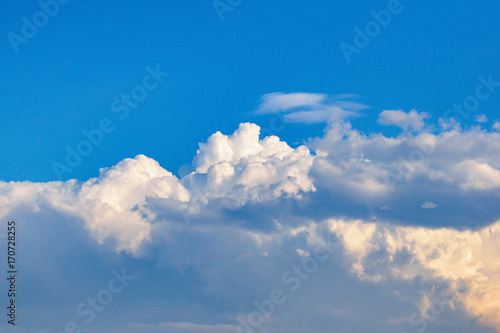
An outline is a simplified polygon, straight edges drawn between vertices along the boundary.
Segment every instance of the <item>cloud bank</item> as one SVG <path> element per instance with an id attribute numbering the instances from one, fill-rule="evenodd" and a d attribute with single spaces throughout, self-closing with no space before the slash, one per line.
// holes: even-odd
<path id="1" fill-rule="evenodd" d="M 328 323 L 332 320 L 346 331 L 361 329 L 348 299 L 341 302 L 326 298 L 326 290 L 347 289 L 353 302 L 366 302 L 359 310 L 376 331 L 409 330 L 416 323 L 407 320 L 413 310 L 417 311 L 421 323 L 443 325 L 442 331 L 457 331 L 451 322 L 471 318 L 481 326 L 463 322 L 463 329 L 500 329 L 498 314 L 500 310 L 500 204 L 500 133 L 476 128 L 465 130 L 454 124 L 428 128 L 423 121 L 428 115 L 419 112 L 383 111 L 379 122 L 410 129 L 393 138 L 379 133 L 367 135 L 357 130 L 344 117 L 329 121 L 323 137 L 309 139 L 305 145 L 292 147 L 275 136 L 259 138 L 259 125 L 244 123 L 232 134 L 215 133 L 201 144 L 194 158 L 192 171 L 181 178 L 164 169 L 153 159 L 140 155 L 99 171 L 99 177 L 83 182 L 74 180 L 43 183 L 21 182 L 0 182 L 0 214 L 2 218 L 22 220 L 32 237 L 33 246 L 47 253 L 45 237 L 61 237 L 62 229 L 69 235 L 64 256 L 87 255 L 122 258 L 139 270 L 155 269 L 165 273 L 147 282 L 161 289 L 159 294 L 168 299 L 166 283 L 185 283 L 177 288 L 185 292 L 178 302 L 192 301 L 181 309 L 170 309 L 173 317 L 131 318 L 121 331 L 174 332 L 232 332 L 238 329 L 238 318 L 254 311 L 254 298 L 262 300 L 273 285 L 283 286 L 282 276 L 293 264 L 309 257 L 325 237 L 333 237 L 340 246 L 331 263 L 318 270 L 316 282 L 308 284 L 305 278 L 300 291 L 286 293 L 288 301 L 255 330 L 299 332 L 301 326 L 294 322 L 304 310 L 299 303 L 313 296 L 315 302 L 308 305 L 312 318 L 324 324 L 317 331 L 332 331 Z M 300 108 L 308 107 L 308 119 L 316 118 L 315 107 L 325 111 L 326 95 L 277 93 L 264 96 L 258 112 L 288 112 L 290 119 L 303 117 Z M 451 290 L 460 290 L 460 295 L 442 305 L 449 310 L 440 316 L 441 324 L 428 319 L 435 291 L 433 285 L 445 281 Z M 381 299 L 377 292 L 390 292 L 386 313 L 374 306 Z M 150 310 L 147 297 L 156 297 L 145 292 L 137 301 Z M 360 295 L 356 290 L 360 285 L 371 290 L 372 296 Z M 50 289 L 54 281 L 43 278 L 33 284 L 43 283 Z M 47 263 L 57 273 L 60 260 Z M 144 261 L 155 262 L 149 269 L 143 266 Z M 30 255 L 35 266 L 37 254 Z M 340 279 L 328 279 L 329 273 Z M 402 303 L 408 310 L 402 313 Z"/>

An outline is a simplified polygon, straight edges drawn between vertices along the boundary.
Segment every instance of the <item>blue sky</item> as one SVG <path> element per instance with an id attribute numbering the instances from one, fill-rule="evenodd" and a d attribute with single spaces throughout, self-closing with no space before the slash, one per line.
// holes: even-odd
<path id="1" fill-rule="evenodd" d="M 6 37 L 2 39 L 0 58 L 2 65 L 1 102 L 2 159 L 10 162 L 2 164 L 1 179 L 47 181 L 56 179 L 50 163 L 64 159 L 66 145 L 75 145 L 82 139 L 81 130 L 94 128 L 102 118 L 117 116 L 109 111 L 113 100 L 137 85 L 145 74 L 145 67 L 158 65 L 171 76 L 141 104 L 131 117 L 120 123 L 116 130 L 65 179 L 74 178 L 84 180 L 95 175 L 99 167 L 113 165 L 124 158 L 143 153 L 157 160 L 169 170 L 176 172 L 182 165 L 190 163 L 198 144 L 215 131 L 230 133 L 240 122 L 249 121 L 265 126 L 269 119 L 250 115 L 258 106 L 260 96 L 277 91 L 335 94 L 352 93 L 360 96 L 362 102 L 373 107 L 358 121 L 358 128 L 368 133 L 384 130 L 374 125 L 377 114 L 384 109 L 420 110 L 437 116 L 472 92 L 480 75 L 497 74 L 499 4 L 462 2 L 447 4 L 401 1 L 402 11 L 348 64 L 339 48 L 340 42 L 353 43 L 355 25 L 363 28 L 371 19 L 370 12 L 387 8 L 387 2 L 367 1 L 360 3 L 332 1 L 298 1 L 294 3 L 252 3 L 244 1 L 220 20 L 212 3 L 189 1 L 181 3 L 154 1 L 147 5 L 133 1 L 124 1 L 119 6 L 111 3 L 70 1 L 26 44 L 20 44 L 17 55 Z M 9 32 L 21 33 L 23 16 L 29 18 L 41 8 L 34 2 L 6 3 L 0 28 L 5 37 Z M 306 137 L 319 135 L 323 127 L 296 125 L 280 134 L 288 143 L 301 142 Z M 496 95 L 481 104 L 479 112 L 495 119 L 499 97 Z"/>
<path id="2" fill-rule="evenodd" d="M 500 137 L 499 4 L 474 2 L 432 3 L 412 0 L 253 2 L 243 0 L 122 2 L 44 0 L 5 3 L 0 22 L 1 47 L 0 120 L 0 219 L 17 222 L 19 267 L 17 327 L 0 320 L 0 332 L 170 333 L 337 332 L 500 332 Z M 2 224 L 0 243 L 6 245 L 6 225 Z M 8 288 L 4 278 L 0 290 Z"/>

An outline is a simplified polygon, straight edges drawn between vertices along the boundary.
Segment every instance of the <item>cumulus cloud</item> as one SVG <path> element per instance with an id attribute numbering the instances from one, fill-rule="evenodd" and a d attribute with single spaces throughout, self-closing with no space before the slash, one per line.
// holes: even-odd
<path id="1" fill-rule="evenodd" d="M 378 123 L 385 125 L 392 125 L 400 127 L 406 130 L 411 130 L 418 131 L 422 129 L 425 125 L 424 119 L 431 117 L 428 113 L 423 112 L 419 112 L 416 110 L 412 110 L 407 113 L 403 111 L 399 110 L 385 110 L 379 114 Z"/>
<path id="2" fill-rule="evenodd" d="M 379 134 L 366 135 L 352 128 L 348 122 L 332 123 L 323 137 L 311 140 L 307 146 L 292 148 L 275 136 L 259 139 L 259 126 L 244 122 L 231 136 L 216 132 L 205 143 L 201 143 L 194 161 L 194 171 L 180 179 L 164 169 L 155 161 L 142 155 L 125 160 L 110 168 L 101 169 L 99 177 L 82 183 L 77 181 L 40 183 L 21 182 L 0 183 L 1 214 L 5 217 L 12 208 L 22 204 L 35 210 L 44 205 L 81 219 L 87 228 L 101 243 L 108 239 L 116 241 L 118 250 L 137 252 L 142 242 L 149 239 L 152 224 L 167 215 L 200 213 L 202 209 L 218 215 L 228 209 L 235 210 L 254 204 L 254 212 L 259 211 L 257 204 L 265 205 L 277 199 L 301 200 L 309 204 L 293 214 L 321 217 L 359 213 L 368 207 L 365 218 L 370 218 L 370 212 L 405 223 L 419 223 L 408 219 L 404 211 L 414 211 L 431 195 L 439 201 L 443 212 L 450 215 L 439 223 L 457 223 L 454 218 L 474 220 L 479 223 L 492 223 L 499 215 L 497 201 L 500 184 L 500 134 L 476 129 L 465 131 L 454 129 L 435 134 L 426 131 L 416 134 L 404 133 L 394 139 Z M 399 207 L 380 211 L 380 207 Z"/>
<path id="3" fill-rule="evenodd" d="M 137 253 L 142 242 L 150 239 L 151 225 L 158 219 L 151 203 L 160 200 L 163 206 L 178 212 L 182 211 L 198 211 L 210 201 L 222 198 L 229 201 L 232 206 L 239 206 L 249 202 L 258 202 L 275 198 L 300 196 L 303 192 L 315 191 L 312 179 L 307 175 L 314 158 L 305 145 L 294 149 L 274 136 L 259 140 L 259 126 L 245 122 L 230 137 L 217 132 L 209 138 L 207 143 L 202 143 L 195 159 L 196 170 L 183 178 L 179 179 L 164 169 L 155 161 L 141 154 L 132 159 L 125 159 L 113 167 L 101 169 L 99 177 L 82 183 L 72 180 L 67 182 L 33 183 L 28 182 L 14 183 L 0 183 L 0 199 L 3 204 L 0 213 L 5 217 L 13 207 L 23 204 L 34 210 L 40 209 L 41 204 L 83 220 L 87 229 L 101 243 L 108 239 L 115 241 L 117 250 L 125 250 L 131 253 Z"/>
<path id="4" fill-rule="evenodd" d="M 492 167 L 483 161 L 481 160 L 467 160 L 469 161 L 464 161 L 457 165 L 454 170 L 456 173 L 457 177 L 462 179 L 460 186 L 465 189 L 473 189 L 480 190 L 495 189 L 500 186 L 500 170 Z"/>
<path id="5" fill-rule="evenodd" d="M 287 296 L 290 300 L 263 325 L 262 329 L 279 332 L 299 331 L 300 323 L 294 323 L 302 316 L 333 320 L 338 325 L 359 322 L 355 311 L 363 311 L 367 322 L 379 331 L 395 331 L 404 327 L 407 314 L 401 312 L 402 304 L 414 306 L 423 316 L 429 309 L 433 295 L 432 284 L 446 280 L 453 289 L 465 288 L 451 308 L 450 320 L 463 320 L 462 312 L 490 327 L 500 327 L 495 315 L 499 312 L 500 280 L 499 245 L 500 133 L 474 128 L 465 131 L 456 126 L 433 131 L 407 119 L 413 117 L 423 122 L 423 113 L 412 117 L 410 112 L 401 119 L 383 116 L 419 132 L 404 132 L 394 138 L 378 133 L 367 135 L 355 129 L 346 119 L 330 122 L 323 136 L 294 148 L 274 135 L 259 139 L 260 129 L 256 124 L 243 123 L 231 134 L 216 133 L 200 144 L 190 173 L 181 178 L 164 169 L 153 159 L 140 155 L 99 171 L 99 176 L 84 182 L 75 181 L 39 183 L 25 182 L 0 182 L 0 216 L 4 219 L 21 218 L 26 223 L 25 230 L 33 235 L 33 262 L 43 259 L 37 255 L 55 254 L 46 248 L 51 238 L 60 238 L 66 264 L 76 255 L 84 268 L 107 265 L 98 260 L 101 248 L 113 250 L 117 259 L 128 253 L 126 261 L 150 278 L 144 285 L 155 284 L 153 291 L 138 287 L 137 296 L 142 309 L 157 303 L 167 306 L 172 298 L 181 308 L 185 300 L 174 291 L 180 289 L 198 302 L 182 309 L 174 308 L 158 321 L 133 318 L 122 331 L 137 329 L 147 332 L 204 332 L 235 331 L 239 314 L 252 311 L 255 298 L 263 300 L 276 284 L 285 291 L 281 275 L 299 262 L 312 256 L 316 247 L 324 243 L 325 235 L 333 236 L 341 246 L 333 257 L 331 267 L 325 267 L 320 281 Z M 295 108 L 326 103 L 327 97 L 299 95 L 263 109 L 295 110 L 286 114 L 301 116 Z M 45 277 L 40 284 L 67 292 L 72 288 L 70 283 Z M 384 311 L 377 296 L 365 302 L 367 292 L 374 295 L 383 290 L 394 296 Z M 325 291 L 332 289 L 338 292 L 347 289 L 353 304 L 333 300 Z M 43 262 L 49 275 L 64 272 L 59 263 Z M 290 325 L 282 325 L 284 309 L 291 311 Z M 56 232 L 62 229 L 78 242 L 71 242 Z M 158 294 L 166 299 L 151 301 L 143 297 L 155 298 Z M 304 314 L 303 308 L 306 303 L 311 312 Z M 328 331 L 326 327 L 317 327 L 317 332 Z M 149 267 L 141 259 L 154 263 Z M 354 326 L 363 332 L 366 327 Z"/>
<path id="6" fill-rule="evenodd" d="M 254 124 L 244 123 L 229 137 L 218 132 L 211 136 L 206 143 L 201 143 L 195 159 L 196 170 L 183 178 L 181 182 L 195 193 L 200 193 L 195 199 L 210 200 L 220 198 L 230 199 L 238 205 L 244 204 L 249 201 L 256 202 L 286 196 L 298 196 L 302 193 L 315 190 L 312 179 L 307 175 L 313 162 L 314 157 L 306 146 L 300 146 L 294 149 L 274 135 L 259 140 L 260 127 Z"/>
<path id="7" fill-rule="evenodd" d="M 69 216 L 80 218 L 85 223 L 85 227 L 92 233 L 101 244 L 108 238 L 116 241 L 116 249 L 131 252 L 136 252 L 143 241 L 149 239 L 151 224 L 155 217 L 153 213 L 144 207 L 147 198 L 163 198 L 181 202 L 189 200 L 189 193 L 171 173 L 161 168 L 157 162 L 143 155 L 138 155 L 135 159 L 124 159 L 114 167 L 100 169 L 100 176 L 82 183 L 72 180 L 66 182 L 32 183 L 28 182 L 16 183 L 0 183 L 0 189 L 3 206 L 2 216 L 4 217 L 15 207 L 22 204 L 28 209 L 35 211 L 40 210 L 44 206 L 57 211 L 63 212 Z"/>
<path id="8" fill-rule="evenodd" d="M 419 276 L 425 279 L 443 279 L 450 282 L 452 288 L 462 287 L 461 296 L 457 299 L 470 315 L 479 319 L 483 324 L 500 330 L 500 320 L 498 316 L 500 312 L 500 242 L 500 222 L 476 231 L 459 231 L 451 229 L 430 229 L 419 227 L 400 227 L 356 221 L 329 220 L 330 229 L 341 239 L 353 273 L 362 279 L 376 283 L 385 278 L 411 280 Z"/>
<path id="9" fill-rule="evenodd" d="M 367 218 L 375 209 L 387 218 L 395 218 L 421 224 L 427 221 L 472 227 L 482 223 L 491 223 L 497 219 L 499 212 L 496 207 L 499 194 L 498 174 L 500 167 L 500 137 L 498 133 L 485 131 L 475 128 L 464 130 L 455 128 L 435 133 L 424 131 L 415 134 L 406 132 L 394 138 L 377 133 L 367 135 L 355 129 L 347 122 L 331 124 L 322 138 L 313 139 L 308 146 L 317 154 L 311 171 L 318 193 L 328 196 L 331 203 L 341 199 L 344 203 L 337 207 L 352 216 L 364 211 L 364 215 L 356 216 Z M 415 210 L 430 197 L 438 201 L 442 209 L 436 210 L 432 220 Z M 384 206 L 396 208 L 380 212 L 379 208 Z M 469 209 L 475 210 L 473 217 Z"/>
<path id="10" fill-rule="evenodd" d="M 352 128 L 348 122 L 332 123 L 323 137 L 314 139 L 306 145 L 293 148 L 275 136 L 259 139 L 259 126 L 244 122 L 231 136 L 216 132 L 206 142 L 201 144 L 194 160 L 194 171 L 180 179 L 164 169 L 155 161 L 142 155 L 124 160 L 113 167 L 101 169 L 99 176 L 82 183 L 76 181 L 40 183 L 20 182 L 0 183 L 1 216 L 6 216 L 11 209 L 22 204 L 34 210 L 46 206 L 82 220 L 89 231 L 101 243 L 107 240 L 116 241 L 117 250 L 137 252 L 141 244 L 150 238 L 152 224 L 163 218 L 189 214 L 200 214 L 201 210 L 218 215 L 228 213 L 227 209 L 243 214 L 242 210 L 253 205 L 254 214 L 263 210 L 255 205 L 266 206 L 274 200 L 291 199 L 309 203 L 291 214 L 318 217 L 349 215 L 371 218 L 373 214 L 407 223 L 423 223 L 419 214 L 413 215 L 416 220 L 408 220 L 406 211 L 415 211 L 431 196 L 440 201 L 441 211 L 435 217 L 443 225 L 450 225 L 462 219 L 462 225 L 469 226 L 493 222 L 500 214 L 497 202 L 500 185 L 500 134 L 477 129 L 465 131 L 454 129 L 435 134 L 426 131 L 416 134 L 403 133 L 394 139 L 379 134 L 366 135 Z M 382 211 L 379 207 L 394 207 Z"/>

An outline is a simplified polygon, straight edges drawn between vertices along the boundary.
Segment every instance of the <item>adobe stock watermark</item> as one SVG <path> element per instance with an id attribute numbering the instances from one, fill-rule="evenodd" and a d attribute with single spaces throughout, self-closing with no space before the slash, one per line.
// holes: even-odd
<path id="1" fill-rule="evenodd" d="M 121 274 L 114 270 L 110 271 L 113 276 L 109 281 L 107 287 L 100 290 L 96 293 L 95 297 L 89 297 L 83 302 L 78 305 L 76 309 L 77 314 L 86 325 L 90 324 L 96 317 L 96 313 L 100 313 L 104 311 L 106 306 L 108 306 L 113 300 L 115 295 L 122 293 L 125 288 L 129 285 L 129 282 L 134 280 L 137 276 L 127 275 L 124 268 L 122 268 Z M 68 321 L 65 325 L 64 330 L 59 333 L 82 333 L 82 325 L 80 325 L 75 321 Z"/>
<path id="2" fill-rule="evenodd" d="M 379 11 L 372 10 L 370 14 L 374 19 L 365 24 L 364 30 L 357 26 L 354 27 L 355 35 L 353 39 L 353 45 L 342 41 L 339 45 L 340 49 L 344 56 L 347 63 L 351 64 L 353 54 L 358 54 L 370 44 L 372 39 L 378 36 L 382 31 L 385 28 L 392 22 L 393 16 L 401 13 L 404 8 L 401 4 L 400 0 L 389 0 L 386 6 L 386 8 Z"/>
<path id="3" fill-rule="evenodd" d="M 451 119 L 462 125 L 464 124 L 465 120 L 470 118 L 472 113 L 477 112 L 482 101 L 489 99 L 496 90 L 496 88 L 500 88 L 500 81 L 493 81 L 493 75 L 489 74 L 486 79 L 482 76 L 477 77 L 479 82 L 475 88 L 473 93 L 465 97 L 461 103 L 455 103 L 452 108 L 445 110 L 442 118 L 446 121 Z M 398 165 L 398 172 L 401 177 L 408 177 L 418 164 L 423 162 L 425 158 L 433 155 L 435 151 L 435 145 L 427 145 L 423 142 L 417 142 L 417 149 L 412 150 L 409 155 L 408 160 L 401 156 L 399 156 Z M 451 137 L 447 137 L 444 142 Z"/>
<path id="4" fill-rule="evenodd" d="M 85 129 L 81 132 L 84 138 L 78 142 L 75 146 L 67 145 L 65 148 L 67 153 L 64 163 L 56 161 L 52 161 L 52 167 L 57 179 L 63 181 L 63 174 L 71 172 L 82 163 L 84 157 L 89 156 L 95 148 L 101 145 L 106 134 L 111 134 L 116 128 L 114 122 L 109 118 L 103 118 L 98 123 L 98 127 L 89 130 Z M 149 93 L 157 88 L 170 73 L 160 71 L 159 63 L 154 69 L 149 66 L 146 67 L 147 74 L 142 78 L 142 84 L 136 86 L 132 88 L 130 94 L 123 94 L 111 103 L 110 108 L 112 112 L 118 114 L 119 120 L 125 120 L 130 114 L 131 110 L 134 110 L 148 97 Z"/>
<path id="5" fill-rule="evenodd" d="M 213 3 L 214 8 L 221 22 L 224 21 L 224 14 L 227 12 L 231 12 L 244 1 L 242 0 L 214 0 Z"/>
<path id="6" fill-rule="evenodd" d="M 476 113 L 480 106 L 480 102 L 489 99 L 496 89 L 500 87 L 500 81 L 493 81 L 493 77 L 492 74 L 488 74 L 487 79 L 481 76 L 478 77 L 479 84 L 474 88 L 474 93 L 469 95 L 460 103 L 455 103 L 452 108 L 447 109 L 444 113 L 443 116 L 444 119 L 454 119 L 458 123 L 462 125 L 464 121 L 470 117 L 472 113 Z"/>
<path id="7" fill-rule="evenodd" d="M 21 21 L 22 21 L 21 33 L 17 34 L 13 32 L 8 32 L 7 37 L 16 55 L 19 51 L 19 46 L 22 44 L 26 44 L 38 35 L 40 29 L 44 27 L 49 23 L 50 19 L 54 18 L 60 12 L 60 5 L 67 5 L 72 0 L 41 0 L 37 2 L 41 10 L 36 12 L 32 15 L 31 20 L 26 17 L 22 17 Z"/>
<path id="8" fill-rule="evenodd" d="M 266 136 L 271 136 L 276 135 L 284 130 L 286 126 L 286 122 L 284 116 L 282 112 L 280 112 L 273 115 L 269 122 L 269 126 L 264 128 L 261 128 L 261 133 Z"/>
<path id="9" fill-rule="evenodd" d="M 340 243 L 336 242 L 332 242 L 331 236 L 327 236 L 323 244 L 317 245 L 309 256 L 302 259 L 300 265 L 295 264 L 289 269 L 282 274 L 282 282 L 287 285 L 290 292 L 294 292 L 298 290 L 304 281 L 308 280 L 312 274 L 318 270 L 319 264 L 329 259 L 334 253 L 336 249 L 340 247 Z M 284 289 L 276 288 L 271 291 L 268 299 L 261 302 L 255 300 L 253 303 L 257 310 L 245 315 L 240 315 L 238 319 L 239 324 L 237 328 L 237 333 L 252 333 L 264 323 L 265 319 L 272 316 L 277 306 L 285 303 L 287 300 Z"/>

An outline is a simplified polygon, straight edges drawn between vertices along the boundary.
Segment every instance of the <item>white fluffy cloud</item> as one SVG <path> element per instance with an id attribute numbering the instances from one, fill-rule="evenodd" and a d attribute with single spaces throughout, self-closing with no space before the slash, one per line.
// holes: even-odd
<path id="1" fill-rule="evenodd" d="M 211 200 L 222 198 L 237 206 L 250 202 L 257 202 L 280 197 L 290 197 L 299 196 L 303 193 L 315 190 L 312 179 L 307 175 L 314 158 L 307 147 L 303 146 L 294 149 L 274 136 L 259 140 L 259 126 L 244 122 L 234 134 L 227 136 L 218 132 L 211 136 L 206 144 L 201 144 L 196 159 L 196 170 L 183 178 L 179 179 L 164 169 L 155 161 L 143 155 L 139 155 L 132 159 L 125 159 L 115 166 L 100 170 L 100 176 L 82 183 L 72 180 L 67 182 L 33 183 L 28 182 L 14 183 L 0 183 L 0 199 L 2 203 L 1 215 L 6 217 L 12 208 L 22 204 L 33 210 L 38 210 L 43 203 L 52 208 L 83 220 L 86 227 L 101 243 L 107 239 L 115 240 L 117 250 L 124 250 L 136 254 L 142 242 L 148 240 L 150 236 L 152 223 L 157 220 L 156 213 L 147 202 L 152 200 L 161 199 L 163 204 L 171 203 L 174 211 L 198 211 Z"/>
<path id="2" fill-rule="evenodd" d="M 113 167 L 100 170 L 100 176 L 82 183 L 76 181 L 41 183 L 20 182 L 0 183 L 1 216 L 7 216 L 11 209 L 22 204 L 35 211 L 44 205 L 83 220 L 87 229 L 101 242 L 107 239 L 116 241 L 118 250 L 137 252 L 142 242 L 149 239 L 152 224 L 161 219 L 157 217 L 159 205 L 163 215 L 166 210 L 178 214 L 195 214 L 205 210 L 235 209 L 250 204 L 267 203 L 278 198 L 306 199 L 313 204 L 303 213 L 316 212 L 321 216 L 350 214 L 349 209 L 358 210 L 360 206 L 371 207 L 387 217 L 401 219 L 401 214 L 410 206 L 394 209 L 403 202 L 418 208 L 425 202 L 438 201 L 447 214 L 461 214 L 472 209 L 481 209 L 475 217 L 491 222 L 498 216 L 498 207 L 495 203 L 500 185 L 500 134 L 476 129 L 465 131 L 454 129 L 435 134 L 425 131 L 418 134 L 404 133 L 394 139 L 379 134 L 366 135 L 352 128 L 348 122 L 332 123 L 323 137 L 314 139 L 306 146 L 292 148 L 275 136 L 259 139 L 259 125 L 243 123 L 231 136 L 216 132 L 206 142 L 201 144 L 194 161 L 194 171 L 180 179 L 164 169 L 155 161 L 142 155 L 124 160 Z M 471 200 L 478 203 L 478 207 L 470 207 Z M 322 189 L 318 196 L 312 197 L 318 188 Z M 489 196 L 492 202 L 484 201 L 483 196 Z M 342 205 L 338 205 L 339 200 L 348 201 Z"/>
<path id="3" fill-rule="evenodd" d="M 440 202 L 440 207 L 447 213 L 442 215 L 443 221 L 454 223 L 470 214 L 470 209 L 478 209 L 471 218 L 478 221 L 484 218 L 491 223 L 498 217 L 497 204 L 500 186 L 499 178 L 500 166 L 500 134 L 474 128 L 467 130 L 454 128 L 435 133 L 425 130 L 415 134 L 404 132 L 395 138 L 376 133 L 367 135 L 355 129 L 347 122 L 332 124 L 327 130 L 324 137 L 311 140 L 309 146 L 317 155 L 310 172 L 318 189 L 330 193 L 335 199 L 348 198 L 347 203 L 362 202 L 372 209 L 383 207 L 394 208 L 383 212 L 394 214 L 410 210 L 427 201 Z"/>
<path id="4" fill-rule="evenodd" d="M 171 173 L 161 168 L 157 162 L 143 155 L 139 155 L 133 159 L 125 159 L 113 167 L 101 169 L 99 178 L 94 178 L 82 183 L 72 180 L 67 182 L 33 183 L 28 182 L 16 183 L 12 182 L 0 184 L 1 199 L 3 203 L 2 217 L 7 217 L 10 210 L 20 205 L 25 205 L 29 209 L 35 212 L 45 207 L 79 218 L 84 221 L 86 227 L 96 238 L 100 243 L 109 238 L 116 241 L 116 249 L 136 252 L 143 241 L 149 238 L 151 223 L 154 219 L 154 214 L 145 208 L 146 198 L 166 198 L 182 202 L 189 201 L 189 193 Z"/>
<path id="5" fill-rule="evenodd" d="M 425 116 L 411 113 L 399 120 L 386 113 L 384 121 L 419 129 L 418 133 L 405 132 L 396 137 L 388 137 L 378 133 L 366 135 L 355 129 L 345 120 L 330 123 L 323 137 L 312 139 L 305 145 L 293 148 L 275 136 L 259 139 L 259 125 L 244 123 L 232 134 L 215 133 L 201 144 L 193 162 L 193 170 L 181 179 L 164 169 L 153 159 L 140 155 L 99 171 L 99 177 L 83 182 L 76 181 L 40 183 L 24 182 L 0 182 L 0 218 L 11 219 L 23 212 L 31 230 L 55 216 L 76 229 L 82 228 L 98 244 L 111 245 L 114 250 L 157 261 L 157 265 L 191 277 L 187 284 L 201 285 L 205 296 L 239 310 L 227 310 L 225 324 L 221 325 L 206 321 L 178 323 L 170 317 L 159 322 L 138 324 L 132 328 L 155 332 L 204 332 L 235 331 L 237 315 L 248 310 L 257 294 L 261 300 L 265 289 L 277 281 L 293 262 L 308 257 L 321 241 L 321 230 L 326 229 L 340 241 L 342 259 L 356 278 L 376 289 L 393 282 L 407 287 L 397 291 L 392 310 L 396 313 L 402 304 L 416 304 L 424 315 L 432 302 L 432 294 L 419 279 L 429 283 L 448 281 L 453 288 L 466 287 L 452 309 L 458 318 L 462 312 L 490 327 L 500 328 L 496 314 L 500 311 L 500 247 L 499 243 L 500 133 L 477 129 L 463 130 L 456 126 L 432 132 L 419 125 Z M 325 96 L 294 95 L 265 105 L 264 110 L 292 108 L 325 103 Z M 329 318 L 347 316 L 349 310 L 324 300 L 310 306 Z M 263 326 L 275 328 L 280 319 L 277 313 Z M 393 329 L 400 328 L 401 321 L 387 317 L 387 325 Z M 408 289 L 413 289 L 425 295 L 418 301 Z M 326 279 L 320 286 L 326 287 L 337 282 Z M 292 111 L 290 115 L 300 116 L 300 111 Z M 286 307 L 295 307 L 293 300 Z"/>
<path id="6" fill-rule="evenodd" d="M 301 193 L 315 190 L 312 180 L 308 174 L 314 158 L 306 146 L 301 146 L 294 149 L 290 147 L 276 136 L 272 136 L 259 140 L 260 127 L 254 124 L 244 123 L 229 137 L 218 132 L 210 137 L 206 144 L 202 143 L 195 159 L 196 170 L 184 177 L 181 182 L 194 193 L 195 200 L 201 200 L 205 203 L 212 199 L 222 198 L 229 199 L 239 205 L 250 201 L 254 202 L 273 199 L 282 196 L 300 196 Z"/>

